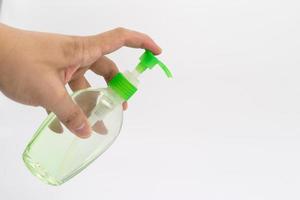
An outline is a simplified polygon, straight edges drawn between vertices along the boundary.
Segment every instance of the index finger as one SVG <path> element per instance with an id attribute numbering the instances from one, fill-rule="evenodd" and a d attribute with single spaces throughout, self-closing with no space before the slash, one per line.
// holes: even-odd
<path id="1" fill-rule="evenodd" d="M 138 32 L 122 28 L 116 28 L 116 29 L 99 34 L 94 36 L 90 36 L 89 40 L 91 40 L 90 44 L 93 45 L 97 45 L 101 50 L 101 54 L 104 55 L 108 54 L 119 49 L 120 48 L 124 46 L 128 47 L 137 48 L 147 49 L 157 55 L 161 53 L 161 48 L 147 35 L 143 33 Z"/>

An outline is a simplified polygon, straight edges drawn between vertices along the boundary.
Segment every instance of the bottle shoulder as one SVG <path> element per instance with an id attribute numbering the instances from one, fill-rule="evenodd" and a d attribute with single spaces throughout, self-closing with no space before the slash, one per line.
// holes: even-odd
<path id="1" fill-rule="evenodd" d="M 88 88 L 80 90 L 77 91 L 72 94 L 72 98 L 76 98 L 84 96 L 86 98 L 90 97 L 93 98 L 96 96 L 99 97 L 105 96 L 106 98 L 110 98 L 114 100 L 121 101 L 123 101 L 113 90 L 108 87 L 104 88 Z"/>
<path id="2" fill-rule="evenodd" d="M 96 88 L 98 89 L 90 88 L 86 88 L 88 89 L 81 90 L 77 92 L 75 92 L 72 96 L 73 100 L 79 105 L 87 116 L 88 116 L 94 111 L 101 112 L 104 110 L 112 110 L 117 106 L 122 104 L 123 100 L 109 88 Z"/>

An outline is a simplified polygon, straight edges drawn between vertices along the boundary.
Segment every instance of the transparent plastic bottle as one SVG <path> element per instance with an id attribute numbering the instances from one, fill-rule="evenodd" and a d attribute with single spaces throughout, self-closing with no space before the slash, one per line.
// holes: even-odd
<path id="1" fill-rule="evenodd" d="M 106 150 L 113 142 L 119 134 L 122 126 L 123 116 L 122 103 L 130 98 L 137 90 L 138 80 L 138 76 L 147 69 L 151 69 L 158 64 L 164 70 L 168 77 L 171 77 L 171 73 L 164 64 L 155 57 L 151 52 L 146 50 L 144 54 L 140 57 L 140 62 L 132 72 L 127 71 L 123 74 L 119 73 L 109 82 L 107 88 L 93 89 L 89 88 L 73 93 L 72 98 L 81 108 L 86 115 L 93 131 L 90 137 L 86 139 L 79 138 L 72 133 L 60 122 L 53 112 L 51 113 L 40 126 L 27 146 L 23 154 L 23 159 L 28 169 L 37 177 L 48 184 L 55 185 L 59 185 L 65 182 L 77 174 L 86 167 Z"/>

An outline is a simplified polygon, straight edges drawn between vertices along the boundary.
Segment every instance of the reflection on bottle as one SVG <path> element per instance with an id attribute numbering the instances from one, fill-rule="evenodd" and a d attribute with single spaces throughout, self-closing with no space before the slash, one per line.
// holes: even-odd
<path id="1" fill-rule="evenodd" d="M 94 108 L 97 103 L 99 95 L 100 95 L 98 91 L 86 91 L 88 92 L 81 93 L 77 96 L 74 99 L 75 102 L 80 106 L 82 110 L 88 118 L 91 114 L 91 112 Z M 96 121 L 94 125 L 92 125 L 92 130 L 97 133 L 100 134 L 107 134 L 107 129 L 104 124 L 102 120 L 100 121 Z M 63 134 L 63 128 L 60 122 L 56 116 L 54 120 L 53 120 L 49 126 L 49 127 L 53 132 L 61 134 L 62 132 Z"/>

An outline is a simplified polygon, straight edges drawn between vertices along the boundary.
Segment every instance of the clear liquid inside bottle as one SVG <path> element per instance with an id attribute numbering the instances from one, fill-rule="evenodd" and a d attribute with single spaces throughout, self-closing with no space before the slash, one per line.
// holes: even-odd
<path id="1" fill-rule="evenodd" d="M 96 90 L 92 89 L 85 90 L 74 93 L 72 97 L 76 103 L 80 106 L 92 123 L 92 127 L 93 131 L 90 137 L 86 139 L 79 138 L 69 131 L 65 126 L 61 124 L 53 113 L 49 115 L 39 128 L 23 153 L 23 159 L 26 165 L 35 176 L 47 183 L 53 185 L 59 185 L 65 182 L 77 174 L 86 167 L 109 147 L 119 134 L 122 125 L 123 117 L 122 104 L 112 100 L 110 95 L 108 89 L 100 89 Z M 96 115 L 94 111 L 96 106 L 98 107 Z"/>

